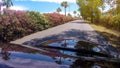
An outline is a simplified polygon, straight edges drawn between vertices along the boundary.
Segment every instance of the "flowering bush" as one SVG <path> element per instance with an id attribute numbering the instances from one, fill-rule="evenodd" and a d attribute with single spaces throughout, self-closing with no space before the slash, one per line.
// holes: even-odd
<path id="1" fill-rule="evenodd" d="M 47 18 L 48 19 L 51 26 L 55 26 L 65 23 L 66 16 L 65 18 L 65 16 L 58 13 L 47 13 L 45 14 L 44 14 Z"/>
<path id="2" fill-rule="evenodd" d="M 67 22 L 67 17 L 61 14 L 57 13 L 47 13 L 45 14 L 44 14 L 47 18 L 49 20 L 49 24 L 52 26 L 55 26 L 60 25 L 66 22 Z"/>
<path id="3" fill-rule="evenodd" d="M 44 14 L 47 18 L 49 20 L 49 24 L 52 26 L 55 26 L 60 25 L 65 23 L 76 19 L 77 18 L 73 18 L 73 17 L 68 15 L 68 16 L 63 15 L 58 13 L 47 13 L 45 14 Z"/>
<path id="4" fill-rule="evenodd" d="M 1 15 L 0 16 L 0 40 L 3 42 L 8 42 L 8 41 L 16 39 L 24 36 L 30 34 L 39 30 L 40 29 L 36 28 L 40 26 L 35 24 L 37 23 L 33 23 L 33 18 L 32 20 L 26 12 L 19 11 L 7 10 L 3 12 L 5 13 Z"/>
<path id="5" fill-rule="evenodd" d="M 73 20 L 73 18 L 69 16 L 66 17 L 66 16 L 56 13 L 51 13 L 41 14 L 38 12 L 30 11 L 26 12 L 20 11 L 8 10 L 4 10 L 4 13 L 0 15 L 0 38 L 1 42 L 9 42 L 9 41 L 17 39 L 29 34 L 45 29 L 49 28 L 49 23 L 51 27 L 59 25 L 69 21 Z"/>

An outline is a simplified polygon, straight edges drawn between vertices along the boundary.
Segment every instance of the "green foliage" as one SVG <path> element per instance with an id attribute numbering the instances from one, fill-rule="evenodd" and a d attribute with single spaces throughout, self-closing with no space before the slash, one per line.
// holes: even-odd
<path id="1" fill-rule="evenodd" d="M 72 21 L 75 20 L 69 12 L 68 15 L 66 17 L 66 22 Z"/>
<path id="2" fill-rule="evenodd" d="M 31 18 L 33 23 L 34 23 L 36 28 L 38 29 L 36 30 L 41 30 L 45 29 L 49 27 L 49 25 L 48 21 L 44 15 L 39 13 L 39 12 L 32 11 L 28 11 L 27 13 L 30 17 Z"/>
<path id="3" fill-rule="evenodd" d="M 117 0 L 117 4 L 116 13 L 119 14 L 120 14 L 120 0 Z"/>
<path id="4" fill-rule="evenodd" d="M 120 31 L 120 0 L 77 0 L 77 3 L 79 7 L 79 11 L 80 11 L 83 18 L 89 20 L 91 20 L 92 24 L 94 21 L 94 23 L 102 25 L 106 27 Z M 104 3 L 106 3 L 110 6 L 111 6 L 112 9 L 111 9 L 102 15 L 100 9 L 99 8 L 105 9 L 104 8 L 107 6 L 104 6 Z M 116 8 L 112 8 L 115 6 L 116 6 Z"/>
<path id="5" fill-rule="evenodd" d="M 103 3 L 103 0 L 77 0 L 77 3 L 79 7 L 79 11 L 80 11 L 82 16 L 84 19 L 88 19 L 89 20 L 90 19 L 92 23 L 96 18 L 99 18 L 101 14 L 99 7 L 101 7 Z"/>
<path id="6" fill-rule="evenodd" d="M 2 0 L 3 2 L 3 6 L 7 6 L 5 7 L 8 8 L 12 6 L 13 6 L 13 2 L 10 0 Z"/>
<path id="7" fill-rule="evenodd" d="M 113 16 L 112 24 L 114 28 L 118 30 L 119 32 L 120 30 L 120 14 Z"/>
<path id="8" fill-rule="evenodd" d="M 60 7 L 58 7 L 57 10 L 58 13 L 62 11 Z"/>
<path id="9" fill-rule="evenodd" d="M 101 16 L 100 20 L 98 24 L 105 26 L 109 28 L 114 29 L 120 31 L 120 14 L 118 15 L 113 16 L 109 14 Z"/>

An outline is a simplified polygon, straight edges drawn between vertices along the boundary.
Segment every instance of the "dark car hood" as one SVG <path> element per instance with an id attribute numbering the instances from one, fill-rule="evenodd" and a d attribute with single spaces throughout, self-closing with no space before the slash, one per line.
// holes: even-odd
<path id="1" fill-rule="evenodd" d="M 64 50 L 51 48 L 43 48 L 39 47 L 40 45 L 49 46 L 53 46 L 62 47 L 65 46 L 65 42 L 67 44 L 66 48 L 70 48 L 74 49 L 78 48 L 79 50 L 79 45 L 78 47 L 77 43 L 82 43 L 77 41 L 75 40 L 64 40 L 60 39 L 62 40 L 52 40 L 48 41 L 36 46 L 38 48 L 40 48 L 40 50 L 37 50 L 33 48 L 30 48 L 19 45 L 13 44 L 1 44 L 0 47 L 0 68 L 78 68 L 76 67 L 81 68 L 89 68 L 98 66 L 101 67 L 105 67 L 109 68 L 111 67 L 115 68 L 119 68 L 120 61 L 116 59 L 111 59 L 106 57 L 90 56 L 91 57 L 87 56 L 87 58 L 84 54 L 82 57 L 81 53 L 79 53 L 75 51 Z M 98 52 L 103 53 L 105 52 L 100 49 L 97 49 L 93 50 L 94 46 L 95 47 L 99 48 L 95 45 L 87 44 L 84 43 L 85 42 L 81 42 L 85 44 L 82 44 L 80 47 L 82 47 L 82 49 L 92 50 Z M 90 47 L 86 47 L 87 45 L 92 46 Z M 62 43 L 62 46 L 61 45 Z"/>
<path id="2" fill-rule="evenodd" d="M 55 47 L 59 49 L 59 48 L 63 49 L 62 48 L 66 50 L 69 49 L 69 52 L 71 48 L 71 51 L 76 50 L 86 50 L 91 52 L 92 51 L 93 52 L 105 54 L 108 54 L 106 50 L 108 50 L 102 47 L 101 46 L 101 45 L 91 42 L 87 41 L 81 41 L 83 40 L 79 41 L 70 39 L 58 39 L 56 40 L 50 40 L 42 43 L 38 45 L 35 46 L 38 47 L 45 47 L 52 48 L 52 46 L 55 50 L 54 46 Z M 79 53 L 80 53 L 80 52 L 79 51 Z"/>

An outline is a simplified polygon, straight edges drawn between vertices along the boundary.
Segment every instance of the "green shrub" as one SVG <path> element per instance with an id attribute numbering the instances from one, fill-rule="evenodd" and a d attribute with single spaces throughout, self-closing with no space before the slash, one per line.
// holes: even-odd
<path id="1" fill-rule="evenodd" d="M 113 16 L 113 21 L 112 19 L 113 24 L 112 24 L 114 28 L 120 31 L 120 14 L 118 15 Z"/>
<path id="2" fill-rule="evenodd" d="M 67 16 L 65 22 L 74 21 L 72 20 L 76 19 L 71 16 Z"/>
<path id="3" fill-rule="evenodd" d="M 102 25 L 106 27 L 120 31 L 120 15 L 116 15 L 114 16 L 112 15 L 109 14 L 101 16 L 98 24 Z"/>
<path id="4" fill-rule="evenodd" d="M 44 15 L 39 13 L 39 12 L 32 11 L 28 11 L 27 13 L 30 17 L 31 18 L 33 23 L 34 23 L 36 28 L 39 30 L 43 30 L 49 27 L 49 25 L 48 21 Z"/>

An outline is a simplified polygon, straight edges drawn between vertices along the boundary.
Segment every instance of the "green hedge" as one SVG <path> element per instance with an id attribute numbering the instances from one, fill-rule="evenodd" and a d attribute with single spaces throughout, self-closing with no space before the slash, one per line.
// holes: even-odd
<path id="1" fill-rule="evenodd" d="M 37 30 L 43 30 L 49 28 L 49 25 L 48 20 L 44 15 L 39 13 L 40 12 L 32 11 L 28 11 L 27 13 L 32 20 L 32 21 L 36 26 Z"/>

